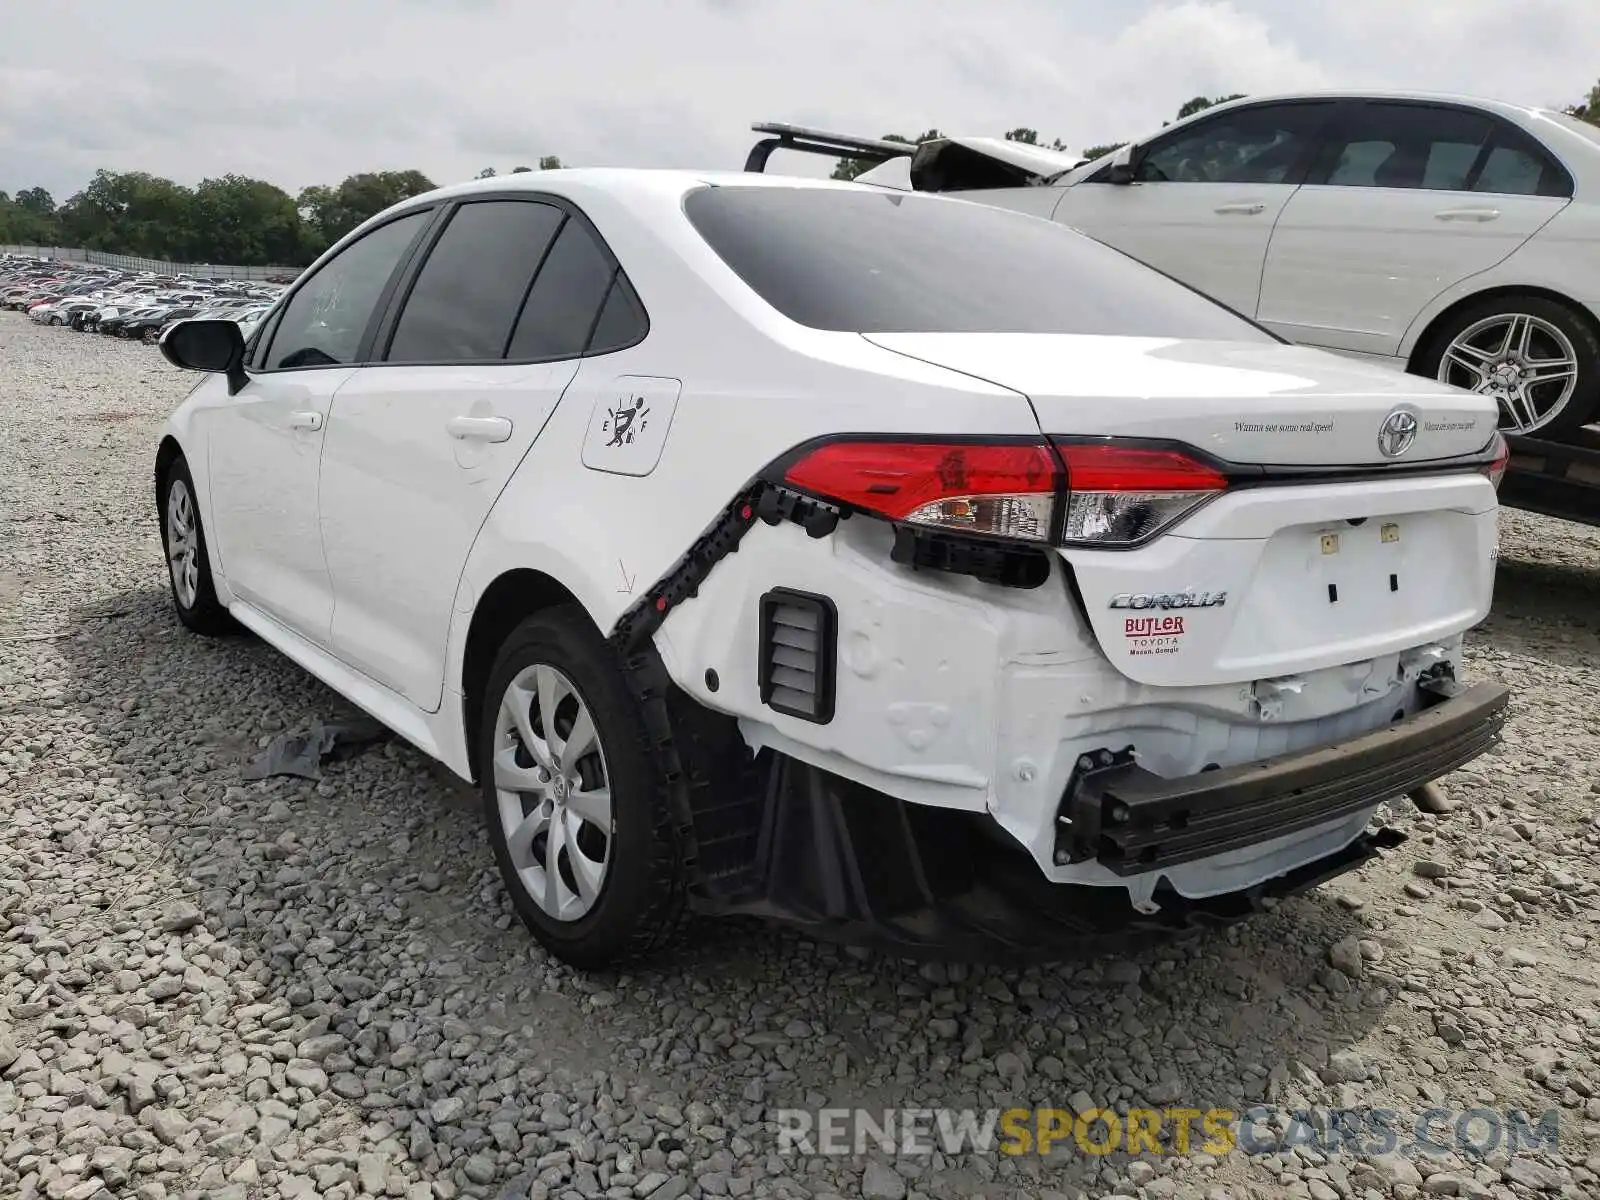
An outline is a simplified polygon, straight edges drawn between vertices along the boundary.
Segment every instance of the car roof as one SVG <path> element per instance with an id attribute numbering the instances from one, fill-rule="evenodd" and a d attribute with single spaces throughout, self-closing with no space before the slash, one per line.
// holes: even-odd
<path id="1" fill-rule="evenodd" d="M 698 171 L 656 168 L 565 168 L 515 173 L 444 186 L 412 198 L 410 202 L 418 205 L 477 194 L 525 191 L 573 198 L 598 191 L 614 195 L 634 194 L 644 197 L 679 196 L 700 186 L 722 186 L 828 188 L 880 193 L 881 189 L 840 181 L 809 177 L 726 170 Z"/>
<path id="2" fill-rule="evenodd" d="M 1547 106 L 1524 105 L 1473 95 L 1421 90 L 1367 89 L 1352 88 L 1329 88 L 1289 92 L 1254 94 L 1203 109 L 1191 116 L 1199 116 L 1231 108 L 1266 103 L 1313 99 L 1393 100 L 1467 105 L 1482 108 L 1508 116 L 1530 117 L 1552 110 Z"/>

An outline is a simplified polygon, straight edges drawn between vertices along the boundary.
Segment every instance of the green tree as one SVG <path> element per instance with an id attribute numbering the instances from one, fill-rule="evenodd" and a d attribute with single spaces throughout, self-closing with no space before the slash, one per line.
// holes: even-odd
<path id="1" fill-rule="evenodd" d="M 548 155 L 540 157 L 538 170 L 554 170 L 563 168 L 560 158 L 554 155 Z"/>
<path id="2" fill-rule="evenodd" d="M 143 172 L 119 173 L 101 169 L 85 189 L 68 200 L 60 210 L 63 242 L 83 247 L 159 258 L 180 259 L 193 239 L 191 228 L 193 192 L 175 182 Z"/>
<path id="3" fill-rule="evenodd" d="M 0 191 L 0 244 L 53 245 L 60 241 L 60 223 L 55 204 L 49 193 L 40 187 L 20 191 L 14 198 Z"/>
<path id="4" fill-rule="evenodd" d="M 497 174 L 495 168 L 491 167 L 486 167 L 477 174 L 476 179 L 494 178 Z"/>
<path id="5" fill-rule="evenodd" d="M 305 225 L 305 239 L 302 252 L 303 259 L 308 253 L 313 257 L 366 220 L 400 201 L 433 189 L 435 185 L 418 170 L 363 173 L 349 176 L 336 187 L 314 186 L 302 190 L 295 203 Z"/>
<path id="6" fill-rule="evenodd" d="M 1189 116 L 1213 106 L 1237 99 L 1244 98 L 1244 94 L 1236 93 L 1211 99 L 1201 96 L 1197 96 L 1188 101 L 1179 108 L 1175 120 L 1182 120 Z"/>
<path id="7" fill-rule="evenodd" d="M 1113 142 L 1084 149 L 1081 153 L 1083 158 L 1087 160 L 1092 160 L 1114 152 L 1128 143 L 1122 142 Z"/>
<path id="8" fill-rule="evenodd" d="M 190 207 L 191 238 L 186 257 L 197 262 L 237 264 L 290 264 L 300 257 L 305 244 L 303 222 L 295 200 L 277 186 L 261 180 L 232 175 L 203 180 L 195 189 Z"/>
<path id="9" fill-rule="evenodd" d="M 40 217 L 54 217 L 57 207 L 50 193 L 41 187 L 20 190 L 14 198 L 14 203 L 24 211 Z"/>
<path id="10" fill-rule="evenodd" d="M 518 166 L 513 168 L 512 172 L 513 174 L 520 173 L 529 173 L 534 169 L 527 166 Z"/>
<path id="11" fill-rule="evenodd" d="M 1565 109 L 1566 114 L 1595 125 L 1600 126 L 1600 83 L 1597 83 L 1589 92 L 1584 101 Z"/>
<path id="12" fill-rule="evenodd" d="M 877 164 L 869 160 L 844 158 L 838 161 L 830 177 L 836 180 L 850 181 Z M 893 133 L 883 135 L 880 140 L 896 142 L 910 146 L 941 138 L 945 136 L 942 132 L 936 129 L 929 129 L 917 137 L 914 141 L 902 135 Z"/>

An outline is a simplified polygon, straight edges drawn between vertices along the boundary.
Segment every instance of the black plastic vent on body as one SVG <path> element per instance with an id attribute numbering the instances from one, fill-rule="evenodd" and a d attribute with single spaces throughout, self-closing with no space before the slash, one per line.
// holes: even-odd
<path id="1" fill-rule="evenodd" d="M 833 602 L 824 596 L 782 588 L 766 592 L 760 600 L 760 640 L 759 683 L 762 702 L 777 712 L 821 724 L 830 722 L 834 713 L 837 616 Z"/>

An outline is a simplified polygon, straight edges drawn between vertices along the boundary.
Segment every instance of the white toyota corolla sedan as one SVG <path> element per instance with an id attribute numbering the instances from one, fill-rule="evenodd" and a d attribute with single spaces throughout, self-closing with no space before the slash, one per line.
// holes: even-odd
<path id="1" fill-rule="evenodd" d="M 1492 396 L 1500 406 L 1502 429 L 1560 437 L 1600 416 L 1600 129 L 1560 112 L 1462 96 L 1391 92 L 1329 93 L 1253 96 L 1204 110 L 1094 161 L 1076 166 L 1046 150 L 987 139 L 944 139 L 860 179 L 952 192 L 1066 222 L 1198 288 L 1292 341 L 1363 356 Z M 1016 180 L 1000 180 L 996 160 L 1011 160 Z M 1049 187 L 995 186 L 1020 181 Z"/>
<path id="2" fill-rule="evenodd" d="M 354 230 L 299 279 L 246 343 L 233 321 L 183 321 L 162 337 L 169 361 L 207 373 L 170 421 L 155 458 L 155 489 L 178 619 L 205 635 L 244 625 L 481 790 L 491 844 L 518 912 L 550 950 L 579 965 L 612 964 L 664 945 L 686 910 L 779 917 L 830 936 L 947 952 L 1064 953 L 1239 916 L 1363 861 L 1400 835 L 1372 821 L 1381 807 L 1476 757 L 1497 738 L 1508 692 L 1462 679 L 1462 635 L 1490 609 L 1503 448 L 1492 399 L 1288 344 L 1209 299 L 1060 224 L 957 199 L 750 174 L 557 170 L 474 182 L 409 199 Z"/>

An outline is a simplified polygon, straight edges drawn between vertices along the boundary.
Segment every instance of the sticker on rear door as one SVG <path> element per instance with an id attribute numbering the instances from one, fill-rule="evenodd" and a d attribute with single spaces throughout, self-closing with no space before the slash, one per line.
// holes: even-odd
<path id="1" fill-rule="evenodd" d="M 591 469 L 624 475 L 645 476 L 654 470 L 661 457 L 681 390 L 680 380 L 660 377 L 622 376 L 601 392 L 592 412 L 582 452 L 582 463 Z"/>
<path id="2" fill-rule="evenodd" d="M 1125 618 L 1124 631 L 1127 650 L 1131 656 L 1150 656 L 1175 654 L 1179 652 L 1185 632 L 1185 618 L 1181 616 L 1146 616 Z"/>

